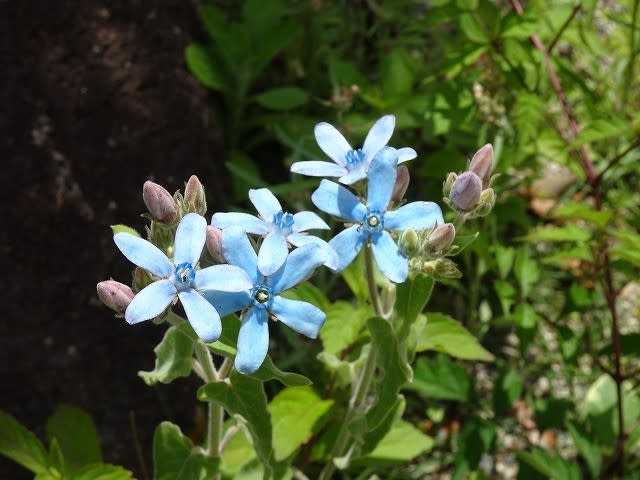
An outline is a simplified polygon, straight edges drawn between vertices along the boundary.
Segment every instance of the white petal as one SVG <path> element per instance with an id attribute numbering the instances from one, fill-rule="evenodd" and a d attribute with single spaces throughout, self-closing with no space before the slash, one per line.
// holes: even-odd
<path id="1" fill-rule="evenodd" d="M 315 137 L 320 148 L 335 162 L 341 166 L 345 166 L 346 155 L 352 148 L 342 134 L 333 126 L 325 122 L 323 122 L 316 125 L 314 129 Z"/>
<path id="2" fill-rule="evenodd" d="M 205 218 L 195 213 L 189 213 L 182 218 L 177 228 L 175 239 L 174 264 L 177 266 L 185 262 L 195 266 L 199 261 L 206 239 L 206 231 L 207 223 Z"/>

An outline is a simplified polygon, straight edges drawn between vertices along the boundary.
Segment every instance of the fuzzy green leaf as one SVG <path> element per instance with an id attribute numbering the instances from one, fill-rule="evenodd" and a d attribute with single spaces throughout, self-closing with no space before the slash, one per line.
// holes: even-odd
<path id="1" fill-rule="evenodd" d="M 74 480 L 134 480 L 133 473 L 119 466 L 104 464 L 99 464 L 97 465 L 90 465 L 83 468 L 71 479 Z"/>
<path id="2" fill-rule="evenodd" d="M 409 423 L 402 420 L 398 420 L 391 429 L 374 450 L 362 458 L 354 461 L 354 465 L 365 465 L 370 466 L 409 462 L 419 455 L 429 451 L 433 448 L 435 442 L 432 437 L 426 435 Z"/>
<path id="3" fill-rule="evenodd" d="M 201 84 L 210 89 L 223 92 L 226 90 L 226 82 L 223 73 L 219 71 L 213 58 L 205 46 L 195 43 L 188 45 L 185 51 L 185 57 L 187 65 L 192 73 Z"/>
<path id="4" fill-rule="evenodd" d="M 418 352 L 431 350 L 442 352 L 457 358 L 468 360 L 492 361 L 494 358 L 492 354 L 482 347 L 476 338 L 458 322 L 449 316 L 439 313 L 428 313 L 426 325 L 419 338 L 416 350 Z"/>
<path id="5" fill-rule="evenodd" d="M 289 110 L 303 105 L 307 103 L 309 99 L 309 96 L 307 92 L 297 87 L 281 87 L 266 91 L 255 97 L 256 103 L 268 109 L 275 110 Z"/>
<path id="6" fill-rule="evenodd" d="M 427 398 L 465 402 L 471 401 L 473 394 L 473 387 L 471 377 L 464 368 L 459 364 L 455 363 L 445 355 L 439 354 L 435 359 L 419 358 L 416 364 L 414 372 L 414 379 L 406 388 L 416 391 Z"/>
<path id="7" fill-rule="evenodd" d="M 338 356 L 345 349 L 352 345 L 359 337 L 360 332 L 364 326 L 367 319 L 373 314 L 372 309 L 368 307 L 356 308 L 351 303 L 344 301 L 337 301 L 331 304 L 324 310 L 327 316 L 326 322 L 320 331 L 320 335 L 325 351 Z"/>
<path id="8" fill-rule="evenodd" d="M 46 472 L 49 463 L 47 454 L 42 444 L 34 434 L 28 430 L 13 417 L 5 412 L 0 411 L 0 453 L 24 467 L 32 472 L 37 474 Z"/>
<path id="9" fill-rule="evenodd" d="M 144 380 L 147 385 L 153 385 L 159 382 L 167 384 L 180 377 L 186 377 L 190 375 L 193 362 L 194 341 L 196 341 L 195 333 L 186 321 L 176 326 L 172 326 L 166 331 L 162 341 L 153 349 L 156 355 L 155 368 L 151 371 L 139 371 L 138 375 Z"/>

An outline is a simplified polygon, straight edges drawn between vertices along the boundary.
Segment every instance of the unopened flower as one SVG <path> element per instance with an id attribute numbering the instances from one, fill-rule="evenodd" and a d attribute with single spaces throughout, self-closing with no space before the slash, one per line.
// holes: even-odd
<path id="1" fill-rule="evenodd" d="M 103 304 L 120 314 L 124 313 L 124 312 L 134 297 L 134 293 L 130 287 L 114 280 L 108 280 L 97 283 L 97 294 Z"/>
<path id="2" fill-rule="evenodd" d="M 119 233 L 114 236 L 114 241 L 126 258 L 158 278 L 135 295 L 125 312 L 125 318 L 131 325 L 156 317 L 172 304 L 175 299 L 179 298 L 191 325 L 199 337 L 208 343 L 218 339 L 222 329 L 219 315 L 213 306 L 203 298 L 200 292 L 208 290 L 219 290 L 233 292 L 247 290 L 252 284 L 245 271 L 235 266 L 227 265 L 217 265 L 198 270 L 196 268 L 205 243 L 206 229 L 207 224 L 204 218 L 194 213 L 189 213 L 182 218 L 176 232 L 173 262 L 160 250 L 148 241 L 128 233 Z"/>
<path id="3" fill-rule="evenodd" d="M 440 225 L 435 228 L 428 237 L 426 248 L 429 253 L 446 253 L 449 249 L 452 243 L 455 238 L 456 232 L 454 225 L 450 223 L 445 223 L 447 224 Z"/>
<path id="4" fill-rule="evenodd" d="M 209 225 L 208 224 L 206 234 L 206 246 L 208 251 L 213 259 L 217 263 L 227 263 L 222 252 L 222 232 L 219 228 Z"/>
<path id="5" fill-rule="evenodd" d="M 378 267 L 389 280 L 398 283 L 406 280 L 408 273 L 408 260 L 395 243 L 389 231 L 402 231 L 411 228 L 418 230 L 433 227 L 444 222 L 440 207 L 432 202 L 413 202 L 405 205 L 394 211 L 387 211 L 397 174 L 398 151 L 388 146 L 379 152 L 372 161 L 368 171 L 367 204 L 363 204 L 356 196 L 343 186 L 324 179 L 312 195 L 312 201 L 320 210 L 354 224 L 341 232 L 328 243 L 338 252 L 339 260 L 338 272 L 350 264 L 365 244 L 370 244 Z"/>
<path id="6" fill-rule="evenodd" d="M 454 206 L 459 210 L 465 212 L 472 210 L 479 202 L 482 189 L 482 181 L 475 172 L 466 171 L 458 176 L 452 186 L 449 194 L 449 198 Z"/>
<path id="7" fill-rule="evenodd" d="M 186 183 L 184 193 L 184 203 L 187 208 L 187 211 L 194 212 L 203 215 L 206 211 L 207 208 L 206 203 L 206 198 L 204 188 L 202 184 L 196 175 L 192 175 Z"/>
<path id="8" fill-rule="evenodd" d="M 269 316 L 274 317 L 294 330 L 310 338 L 316 338 L 327 316 L 320 309 L 309 303 L 285 298 L 279 294 L 305 280 L 316 268 L 324 263 L 325 255 L 320 246 L 313 244 L 303 245 L 290 253 L 281 267 L 271 275 L 267 275 L 260 269 L 259 258 L 242 227 L 235 226 L 223 230 L 223 253 L 229 263 L 243 269 L 251 279 L 251 285 L 242 291 L 234 293 L 219 291 L 206 291 L 205 296 L 222 316 L 242 310 L 241 323 L 238 338 L 235 366 L 240 373 L 251 374 L 261 366 L 267 354 L 269 342 L 269 331 L 268 324 Z"/>
<path id="9" fill-rule="evenodd" d="M 215 213 L 212 218 L 212 225 L 221 229 L 237 226 L 243 227 L 246 232 L 259 235 L 264 237 L 258 256 L 258 265 L 261 271 L 266 275 L 272 274 L 282 266 L 289 252 L 288 243 L 297 247 L 311 243 L 316 244 L 322 248 L 326 256 L 325 265 L 332 269 L 337 268 L 338 260 L 336 253 L 325 241 L 317 237 L 303 233 L 307 230 L 314 229 L 329 229 L 328 225 L 315 213 L 307 211 L 292 214 L 285 211 L 275 196 L 266 188 L 249 190 L 249 198 L 260 215 L 257 217 L 243 213 Z"/>
<path id="10" fill-rule="evenodd" d="M 314 131 L 317 142 L 320 147 L 335 163 L 320 161 L 311 161 L 295 162 L 291 167 L 292 172 L 310 176 L 333 177 L 340 177 L 338 182 L 349 185 L 359 180 L 366 178 L 370 163 L 374 157 L 382 148 L 386 146 L 392 135 L 395 127 L 395 115 L 385 115 L 376 121 L 368 133 L 361 149 L 353 149 L 341 133 L 330 124 L 323 122 L 316 125 Z M 398 164 L 417 157 L 416 151 L 409 147 L 398 149 Z"/>
<path id="11" fill-rule="evenodd" d="M 401 202 L 405 194 L 410 182 L 410 176 L 408 168 L 404 165 L 400 165 L 397 169 L 397 176 L 396 180 L 391 197 L 391 201 L 397 203 Z"/>
<path id="12" fill-rule="evenodd" d="M 475 173 L 482 181 L 483 188 L 486 188 L 489 183 L 493 167 L 494 157 L 493 148 L 491 144 L 486 144 L 476 152 L 470 161 L 468 170 Z"/>
<path id="13" fill-rule="evenodd" d="M 178 212 L 178 207 L 170 193 L 162 186 L 151 181 L 146 181 L 143 186 L 143 200 L 148 210 L 156 220 L 166 224 L 171 224 L 176 221 Z"/>

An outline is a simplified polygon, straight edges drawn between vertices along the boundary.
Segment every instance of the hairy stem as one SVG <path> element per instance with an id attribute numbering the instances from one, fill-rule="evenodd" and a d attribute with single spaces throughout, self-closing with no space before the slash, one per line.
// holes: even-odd
<path id="1" fill-rule="evenodd" d="M 220 446 L 222 435 L 224 416 L 224 410 L 222 406 L 213 402 L 209 402 L 208 407 L 207 433 L 206 435 L 205 450 L 210 456 L 217 457 L 220 455 Z M 220 379 L 219 372 L 216 371 L 209 349 L 200 339 L 195 343 L 195 352 L 199 363 L 202 368 L 207 383 L 216 381 Z"/>

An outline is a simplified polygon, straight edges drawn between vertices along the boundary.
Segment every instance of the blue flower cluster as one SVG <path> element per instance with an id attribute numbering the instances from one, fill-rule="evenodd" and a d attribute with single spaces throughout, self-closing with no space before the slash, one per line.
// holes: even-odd
<path id="1" fill-rule="evenodd" d="M 324 312 L 310 303 L 283 298 L 280 294 L 304 281 L 322 264 L 337 273 L 347 267 L 362 248 L 371 248 L 378 267 L 390 281 L 398 283 L 407 280 L 408 260 L 395 243 L 392 233 L 410 229 L 426 229 L 444 223 L 440 206 L 431 202 L 412 202 L 394 210 L 391 198 L 397 176 L 397 164 L 416 157 L 412 148 L 395 149 L 387 146 L 395 125 L 395 116 L 387 115 L 378 120 L 368 133 L 362 149 L 354 150 L 334 127 L 326 123 L 317 124 L 315 133 L 319 146 L 335 163 L 315 161 L 293 163 L 291 171 L 307 175 L 339 177 L 341 183 L 347 185 L 366 179 L 366 198 L 361 198 L 343 185 L 323 179 L 311 198 L 316 207 L 350 225 L 328 242 L 307 233 L 308 229 L 328 230 L 329 226 L 314 212 L 290 213 L 284 210 L 276 197 L 266 188 L 249 190 L 249 197 L 259 216 L 240 213 L 214 213 L 211 224 L 222 231 L 222 252 L 227 264 L 199 268 L 199 261 L 206 240 L 207 222 L 197 213 L 187 213 L 178 224 L 171 259 L 150 242 L 128 233 L 119 233 L 114 236 L 115 244 L 130 261 L 152 274 L 154 281 L 135 295 L 125 312 L 125 319 L 132 324 L 154 318 L 179 299 L 195 332 L 205 342 L 217 341 L 222 330 L 220 317 L 241 311 L 241 324 L 234 367 L 241 373 L 250 374 L 259 368 L 267 355 L 269 340 L 268 319 L 278 320 L 307 337 L 316 338 L 326 318 Z M 257 236 L 258 252 L 247 234 Z"/>

